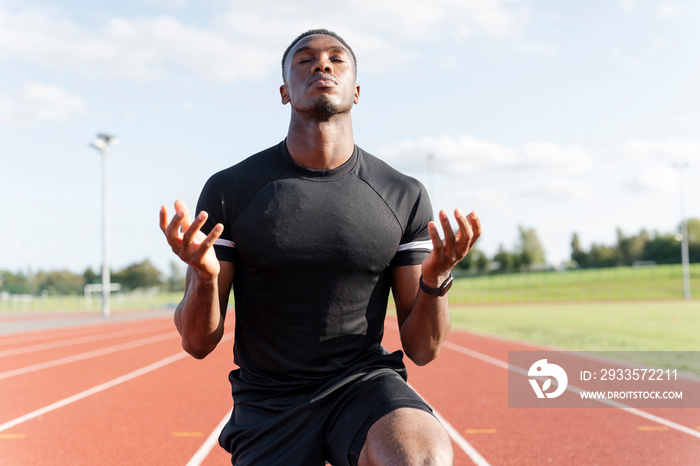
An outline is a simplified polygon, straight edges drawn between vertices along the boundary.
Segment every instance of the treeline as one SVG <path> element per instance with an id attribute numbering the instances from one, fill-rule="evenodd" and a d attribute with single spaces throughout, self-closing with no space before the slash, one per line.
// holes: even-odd
<path id="1" fill-rule="evenodd" d="M 680 233 L 668 233 L 650 232 L 644 229 L 637 234 L 627 236 L 618 227 L 616 243 L 611 245 L 593 243 L 587 250 L 583 248 L 578 233 L 572 233 L 570 260 L 564 265 L 568 268 L 597 268 L 621 266 L 629 266 L 647 263 L 664 264 L 676 264 L 681 262 L 681 254 Z M 518 240 L 514 248 L 510 250 L 501 245 L 495 255 L 489 257 L 478 249 L 473 250 L 458 266 L 458 270 L 466 274 L 510 273 L 553 268 L 546 263 L 544 250 L 534 229 L 528 229 L 521 226 L 518 230 Z M 700 219 L 689 219 L 688 224 L 689 256 L 690 262 L 700 262 Z"/>
<path id="2" fill-rule="evenodd" d="M 43 294 L 62 295 L 83 294 L 85 285 L 101 283 L 101 273 L 97 273 L 88 267 L 82 274 L 77 274 L 67 270 L 28 272 L 19 272 L 15 273 L 0 269 L 0 292 L 16 295 L 39 295 Z M 136 289 L 145 289 L 157 287 L 165 291 L 184 291 L 184 275 L 174 260 L 170 265 L 170 273 L 166 276 L 147 259 L 141 262 L 132 264 L 118 271 L 110 271 L 111 283 L 120 283 L 122 291 L 132 291 Z"/>
<path id="3" fill-rule="evenodd" d="M 547 268 L 545 252 L 535 229 L 518 226 L 518 239 L 513 250 L 508 250 L 501 244 L 495 255 L 490 258 L 479 249 L 473 249 L 457 267 L 462 273 L 469 274 L 505 273 L 522 272 L 532 270 L 539 270 Z"/>
<path id="4" fill-rule="evenodd" d="M 574 232 L 571 242 L 572 253 L 571 258 L 573 265 L 582 268 L 594 268 L 635 265 L 641 263 L 676 264 L 681 262 L 681 241 L 682 237 L 680 233 L 671 233 L 661 234 L 657 232 L 650 233 L 643 228 L 638 234 L 627 236 L 618 227 L 617 232 L 617 241 L 614 245 L 592 244 L 587 251 L 581 248 L 578 235 Z M 689 262 L 700 262 L 700 219 L 689 219 L 688 224 Z"/>

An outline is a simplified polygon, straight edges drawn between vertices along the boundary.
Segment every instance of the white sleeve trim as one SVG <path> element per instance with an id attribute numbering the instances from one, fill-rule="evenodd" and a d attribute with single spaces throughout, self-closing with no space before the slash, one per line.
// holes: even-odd
<path id="1" fill-rule="evenodd" d="M 222 246 L 226 247 L 235 248 L 235 243 L 232 241 L 219 238 L 215 241 L 214 245 L 217 246 Z"/>
<path id="2" fill-rule="evenodd" d="M 417 249 L 426 250 L 433 250 L 433 245 L 432 240 L 426 240 L 422 241 L 417 241 L 399 245 L 397 251 L 399 252 L 409 250 L 419 250 Z"/>

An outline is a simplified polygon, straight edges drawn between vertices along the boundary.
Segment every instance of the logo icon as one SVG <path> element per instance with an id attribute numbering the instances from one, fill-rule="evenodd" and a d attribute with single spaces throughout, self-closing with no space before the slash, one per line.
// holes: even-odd
<path id="1" fill-rule="evenodd" d="M 563 368 L 555 364 L 547 362 L 547 359 L 542 359 L 535 362 L 530 368 L 528 372 L 528 377 L 535 377 L 539 378 L 548 377 L 540 386 L 537 378 L 529 378 L 529 381 L 538 398 L 555 398 L 561 395 L 566 389 L 568 382 L 568 377 Z M 557 384 L 557 388 L 552 392 L 547 392 L 550 388 L 552 384 L 552 379 L 556 380 Z"/>

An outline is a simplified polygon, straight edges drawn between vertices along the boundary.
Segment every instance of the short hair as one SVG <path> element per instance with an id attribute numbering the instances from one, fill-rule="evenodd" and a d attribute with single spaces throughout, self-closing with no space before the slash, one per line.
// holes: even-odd
<path id="1" fill-rule="evenodd" d="M 351 55 L 355 66 L 355 70 L 357 71 L 357 61 L 354 52 L 344 39 L 334 32 L 324 29 L 313 29 L 305 32 L 300 35 L 295 39 L 292 42 L 283 54 L 281 65 L 282 65 L 282 75 L 284 80 L 286 80 L 286 76 L 285 63 L 288 56 L 294 46 L 300 41 L 306 37 L 313 35 L 326 35 L 334 38 L 340 42 L 343 46 L 347 48 Z"/>

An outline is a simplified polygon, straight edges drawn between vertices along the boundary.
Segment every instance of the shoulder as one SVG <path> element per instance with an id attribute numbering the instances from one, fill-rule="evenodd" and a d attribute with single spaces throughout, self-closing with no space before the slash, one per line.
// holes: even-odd
<path id="1" fill-rule="evenodd" d="M 232 166 L 216 173 L 207 180 L 201 192 L 197 211 L 206 210 L 211 214 L 218 212 L 226 218 L 234 219 L 240 211 L 262 190 L 270 183 L 284 175 L 284 168 L 280 153 L 280 146 L 276 145 L 251 156 Z"/>
<path id="2" fill-rule="evenodd" d="M 427 201 L 428 197 L 427 192 L 424 186 L 420 181 L 397 170 L 381 159 L 359 148 L 359 156 L 360 158 L 356 172 L 356 176 L 361 179 L 373 188 L 388 203 L 393 206 L 407 203 L 412 205 L 423 200 Z"/>
<path id="3" fill-rule="evenodd" d="M 236 164 L 220 171 L 212 175 L 207 182 L 206 186 L 213 188 L 248 186 L 269 178 L 277 173 L 276 167 L 281 168 L 281 163 L 280 148 L 278 144 L 248 157 Z"/>

